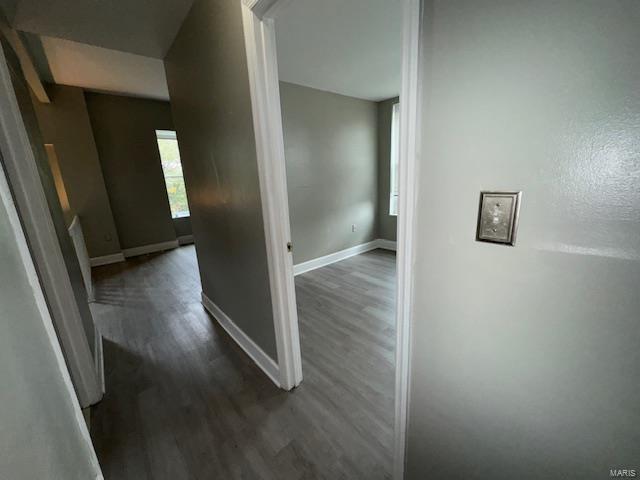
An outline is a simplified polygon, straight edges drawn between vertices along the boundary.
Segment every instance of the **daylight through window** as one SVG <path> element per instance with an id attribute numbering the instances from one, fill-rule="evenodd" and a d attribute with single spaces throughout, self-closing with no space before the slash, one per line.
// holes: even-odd
<path id="1" fill-rule="evenodd" d="M 398 189 L 399 181 L 398 174 L 399 152 L 399 103 L 395 103 L 392 108 L 391 136 L 390 155 L 390 188 L 389 211 L 389 215 L 398 216 Z"/>
<path id="2" fill-rule="evenodd" d="M 158 146 L 160 154 L 162 167 L 172 215 L 173 218 L 186 217 L 190 215 L 187 200 L 186 191 L 177 139 L 175 131 L 157 130 L 156 133 Z"/>

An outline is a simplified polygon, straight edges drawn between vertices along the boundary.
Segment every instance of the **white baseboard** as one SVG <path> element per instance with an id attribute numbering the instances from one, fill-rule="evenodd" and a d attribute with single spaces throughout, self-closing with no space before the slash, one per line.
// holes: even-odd
<path id="1" fill-rule="evenodd" d="M 94 354 L 95 366 L 98 377 L 98 379 L 101 389 L 103 396 L 106 390 L 104 367 L 103 339 L 98 327 L 94 326 Z"/>
<path id="2" fill-rule="evenodd" d="M 276 386 L 280 387 L 280 374 L 278 364 L 270 357 L 243 331 L 203 292 L 201 295 L 203 307 L 210 313 L 232 338 L 271 380 Z"/>
<path id="3" fill-rule="evenodd" d="M 180 246 L 194 243 L 194 236 L 192 235 L 184 235 L 182 236 L 178 236 L 177 240 Z"/>
<path id="4" fill-rule="evenodd" d="M 90 283 L 91 287 L 89 291 L 87 293 L 87 299 L 88 303 L 92 303 L 96 301 L 95 293 L 93 285 L 93 283 Z"/>
<path id="5" fill-rule="evenodd" d="M 128 258 L 146 254 L 164 251 L 176 248 L 182 245 L 193 243 L 193 235 L 180 236 L 175 240 L 146 245 L 125 249 L 121 252 L 114 254 L 98 257 L 94 257 L 89 260 L 92 267 L 105 265 L 122 262 Z"/>
<path id="6" fill-rule="evenodd" d="M 317 258 L 294 265 L 293 270 L 295 276 L 315 269 L 323 267 L 348 258 L 377 248 L 377 241 L 375 240 L 352 247 Z"/>
<path id="7" fill-rule="evenodd" d="M 377 239 L 372 241 L 352 247 L 327 255 L 294 265 L 293 269 L 294 275 L 298 275 L 322 267 L 338 262 L 353 256 L 379 248 L 391 250 L 396 250 L 396 242 L 382 239 Z"/>
<path id="8" fill-rule="evenodd" d="M 180 245 L 177 239 L 174 240 L 163 242 L 125 249 L 123 249 L 124 258 L 128 258 L 136 256 L 168 250 L 176 248 Z"/>
<path id="9" fill-rule="evenodd" d="M 98 257 L 94 257 L 90 259 L 90 263 L 91 267 L 106 265 L 125 261 L 125 257 L 123 253 L 119 251 L 119 253 L 112 254 Z"/>

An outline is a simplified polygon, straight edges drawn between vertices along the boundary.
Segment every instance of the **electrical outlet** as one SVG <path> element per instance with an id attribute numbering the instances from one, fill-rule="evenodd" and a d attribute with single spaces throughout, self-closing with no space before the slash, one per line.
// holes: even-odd
<path id="1" fill-rule="evenodd" d="M 352 232 L 356 232 L 357 229 L 356 224 L 352 224 L 351 228 L 352 230 Z"/>

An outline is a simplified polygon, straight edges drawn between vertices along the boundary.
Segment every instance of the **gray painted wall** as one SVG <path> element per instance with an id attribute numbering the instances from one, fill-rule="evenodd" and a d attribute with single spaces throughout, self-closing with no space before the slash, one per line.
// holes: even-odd
<path id="1" fill-rule="evenodd" d="M 281 82 L 280 89 L 284 136 L 292 241 L 294 245 L 294 263 L 300 263 L 376 239 L 377 185 L 377 103 Z M 356 231 L 352 232 L 352 224 L 356 224 Z"/>
<path id="2" fill-rule="evenodd" d="M 640 466 L 640 356 L 640 109 L 640 3 L 634 0 L 499 1 L 428 1 L 425 14 L 424 121 L 417 232 L 417 246 L 407 479 L 489 478 L 493 479 L 608 478 L 610 468 Z M 474 242 L 479 195 L 481 189 L 511 189 L 524 191 L 517 245 L 513 248 Z"/>
<path id="3" fill-rule="evenodd" d="M 390 168 L 391 136 L 392 106 L 399 101 L 398 97 L 378 103 L 378 199 L 378 210 L 377 223 L 378 237 L 384 239 L 396 241 L 397 231 L 397 216 L 389 215 L 390 183 Z"/>
<path id="4" fill-rule="evenodd" d="M 91 461 L 92 454 L 88 443 L 84 441 L 75 415 L 79 414 L 65 385 L 51 344 L 37 306 L 33 290 L 26 273 L 8 217 L 8 208 L 14 208 L 0 200 L 0 299 L 0 427 L 0 477 L 14 480 L 51 479 L 83 480 L 96 478 L 97 472 Z"/>
<path id="5" fill-rule="evenodd" d="M 48 104 L 39 103 L 32 94 L 33 103 L 44 142 L 54 145 L 69 201 L 72 210 L 80 216 L 87 247 L 91 258 L 121 252 L 120 243 L 107 193 L 89 118 L 83 90 L 79 88 L 59 85 L 48 85 L 47 90 L 52 103 Z"/>
<path id="6" fill-rule="evenodd" d="M 111 207 L 123 249 L 176 240 L 176 234 L 171 215 L 155 133 L 157 129 L 174 130 L 169 102 L 87 92 L 85 96 Z"/>
<path id="7" fill-rule="evenodd" d="M 234 0 L 196 0 L 165 60 L 165 64 L 173 113 L 179 141 L 203 290 L 229 317 L 271 357 L 276 359 L 276 349 L 267 264 L 266 251 L 247 67 L 241 16 L 241 2 Z"/>
<path id="8" fill-rule="evenodd" d="M 192 230 L 190 217 L 182 217 L 173 219 L 173 224 L 175 232 L 178 237 L 183 236 L 187 236 L 192 235 Z"/>

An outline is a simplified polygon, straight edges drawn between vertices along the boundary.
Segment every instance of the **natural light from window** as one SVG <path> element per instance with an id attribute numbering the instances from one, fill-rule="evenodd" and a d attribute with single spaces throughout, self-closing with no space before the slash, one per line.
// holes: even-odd
<path id="1" fill-rule="evenodd" d="M 166 187 L 168 195 L 171 212 L 173 218 L 188 217 L 190 214 L 187 201 L 186 191 L 177 139 L 175 131 L 161 130 L 157 130 L 156 135 Z"/>
<path id="2" fill-rule="evenodd" d="M 398 189 L 399 181 L 398 174 L 399 152 L 399 103 L 395 103 L 392 108 L 391 134 L 390 153 L 390 188 L 389 211 L 389 215 L 396 216 L 398 215 Z"/>

